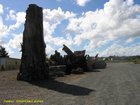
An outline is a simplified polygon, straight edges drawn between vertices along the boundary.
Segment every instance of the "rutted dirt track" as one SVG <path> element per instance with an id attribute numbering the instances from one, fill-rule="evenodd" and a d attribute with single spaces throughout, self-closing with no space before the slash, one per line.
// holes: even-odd
<path id="1" fill-rule="evenodd" d="M 19 81 L 16 81 L 16 76 L 18 72 L 17 70 L 11 71 L 6 71 L 0 72 L 0 105 L 7 105 L 6 103 L 2 101 L 6 99 L 17 100 L 21 99 L 28 100 L 40 99 L 44 101 L 44 102 L 39 104 L 42 105 L 140 105 L 140 65 L 138 64 L 122 63 L 110 63 L 106 69 L 100 70 L 99 71 L 101 72 L 90 72 L 80 75 L 71 75 L 63 77 L 60 77 L 54 80 L 49 80 L 41 82 L 31 83 Z M 9 105 L 38 105 L 39 103 L 35 104 L 36 103 L 10 103 L 12 104 L 7 104 Z"/>

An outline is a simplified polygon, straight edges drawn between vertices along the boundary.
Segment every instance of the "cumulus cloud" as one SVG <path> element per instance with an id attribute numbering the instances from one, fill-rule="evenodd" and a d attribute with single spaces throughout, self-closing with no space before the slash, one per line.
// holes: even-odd
<path id="1" fill-rule="evenodd" d="M 125 47 L 121 45 L 115 44 L 112 45 L 104 51 L 100 53 L 100 56 L 105 56 L 103 57 L 110 56 L 115 56 L 113 55 L 120 56 L 127 56 L 140 55 L 140 51 L 139 53 L 140 47 L 140 43 L 137 44 Z"/>
<path id="2" fill-rule="evenodd" d="M 19 34 L 12 34 L 13 38 L 10 39 L 8 43 L 6 43 L 3 45 L 6 49 L 9 54 L 10 55 L 14 55 L 15 54 L 14 50 L 17 50 L 18 54 L 21 49 L 21 45 L 20 44 L 22 43 L 22 39 L 23 35 L 21 33 Z"/>
<path id="3" fill-rule="evenodd" d="M 4 11 L 3 10 L 3 6 L 4 5 L 0 4 L 0 13 L 1 15 Z"/>
<path id="4" fill-rule="evenodd" d="M 17 12 L 17 13 L 13 10 L 9 10 L 9 13 L 7 15 L 6 21 L 14 21 L 17 23 L 13 24 L 9 24 L 5 25 L 3 20 L 3 16 L 2 15 L 5 11 L 4 12 L 3 7 L 4 6 L 0 5 L 0 44 L 4 46 L 9 54 L 10 55 L 14 54 L 14 52 L 15 54 L 14 49 L 19 50 L 20 48 L 20 44 L 22 36 L 21 34 L 19 35 L 13 34 L 13 31 L 17 28 L 18 28 L 24 23 L 25 19 L 25 13 L 23 12 Z M 4 37 L 5 38 L 8 38 L 10 36 L 11 39 L 5 41 Z"/>
<path id="5" fill-rule="evenodd" d="M 85 6 L 86 4 L 87 3 L 91 0 L 76 0 L 77 5 L 81 6 Z"/>
<path id="6" fill-rule="evenodd" d="M 86 44 L 84 48 L 85 48 L 88 50 L 93 50 L 103 45 L 108 43 L 109 41 L 118 40 L 124 37 L 126 37 L 130 40 L 129 38 L 133 39 L 139 36 L 140 32 L 139 28 L 140 26 L 140 18 L 137 17 L 140 15 L 140 6 L 134 4 L 133 0 L 125 0 L 127 1 L 121 0 L 110 0 L 110 1 L 105 3 L 103 9 L 98 9 L 95 11 L 89 11 L 82 14 L 81 17 L 77 17 L 69 19 L 69 23 L 66 29 L 74 33 L 75 33 L 74 42 L 75 40 L 75 45 L 79 45 L 83 43 L 85 40 L 89 40 L 89 42 L 87 46 Z"/>
<path id="7" fill-rule="evenodd" d="M 25 17 L 26 13 L 24 12 L 16 12 L 18 13 L 14 12 L 16 11 L 10 10 L 8 16 L 7 14 L 7 19 L 11 20 L 15 20 L 16 22 L 16 23 L 9 26 L 9 31 L 12 31 L 20 27 L 25 21 Z"/>
<path id="8" fill-rule="evenodd" d="M 4 38 L 5 36 L 8 32 L 7 30 L 8 28 L 5 24 L 4 26 L 2 14 L 4 13 L 3 7 L 4 6 L 0 4 L 0 43 L 4 42 L 2 40 L 3 36 Z"/>
<path id="9" fill-rule="evenodd" d="M 47 43 L 46 49 L 47 53 L 54 51 L 54 47 L 60 47 L 61 45 L 61 48 L 63 44 L 71 45 L 72 41 L 72 39 L 70 35 L 66 35 L 66 38 L 62 37 L 54 37 L 53 32 L 54 34 L 55 30 L 59 24 L 62 24 L 60 23 L 64 20 L 67 20 L 72 18 L 76 16 L 76 14 L 72 12 L 68 11 L 64 12 L 59 6 L 58 9 L 52 9 L 54 10 L 47 9 L 43 9 L 43 20 L 44 30 L 44 34 L 45 38 L 44 38 L 46 45 Z"/>
<path id="10" fill-rule="evenodd" d="M 129 43 L 133 41 L 135 39 L 131 38 L 128 38 L 126 41 L 126 43 Z"/>
<path id="11" fill-rule="evenodd" d="M 72 37 L 71 39 L 70 35 L 66 35 L 66 38 L 62 37 L 54 37 L 53 34 L 57 26 L 64 20 L 66 20 L 75 17 L 76 15 L 75 13 L 68 11 L 64 12 L 60 7 L 57 9 L 52 9 L 54 10 L 48 9 L 43 9 L 43 17 L 44 33 L 44 39 L 47 45 L 46 47 L 46 51 L 47 53 L 51 53 L 53 52 L 55 47 L 58 46 L 60 47 L 61 46 L 65 43 L 69 45 L 72 43 Z M 8 21 L 15 21 L 15 24 L 9 25 L 9 27 L 5 26 L 4 28 L 3 22 L 1 17 L 0 20 L 0 25 L 1 23 L 0 29 L 0 33 L 5 32 L 6 32 L 6 30 L 12 34 L 12 38 L 10 39 L 8 43 L 3 44 L 6 49 L 9 53 L 11 56 L 14 52 L 12 51 L 16 50 L 20 51 L 20 44 L 22 41 L 22 34 L 13 34 L 13 32 L 15 29 L 19 29 L 21 25 L 25 22 L 25 12 L 17 12 L 13 10 L 9 10 L 9 12 L 6 19 Z"/>
<path id="12" fill-rule="evenodd" d="M 68 19 L 76 16 L 76 14 L 72 12 L 66 11 L 67 12 L 62 11 L 62 10 L 59 6 L 58 9 L 52 9 L 54 10 L 47 9 L 43 9 L 43 18 L 44 22 L 43 20 L 44 28 L 44 35 L 51 34 L 53 33 L 57 26 L 58 25 L 62 22 L 62 20 Z"/>
<path id="13" fill-rule="evenodd" d="M 16 20 L 16 12 L 14 10 L 10 10 L 8 15 L 7 16 L 6 20 Z"/>
<path id="14" fill-rule="evenodd" d="M 4 36 L 8 33 L 7 28 L 8 28 L 5 24 L 4 26 L 3 19 L 0 15 L 0 40 L 4 37 L 6 37 Z"/>
<path id="15" fill-rule="evenodd" d="M 16 49 L 17 48 L 18 50 L 19 46 L 16 45 L 21 43 L 18 42 L 22 40 L 20 40 L 21 35 L 18 35 L 14 36 L 14 39 L 10 39 L 8 43 L 6 42 L 5 44 L 4 38 L 7 38 L 8 36 L 13 37 L 12 35 L 14 30 L 19 28 L 25 21 L 25 13 L 23 12 L 16 12 L 13 10 L 9 10 L 9 13 L 7 14 L 6 21 L 15 21 L 15 24 L 11 24 L 7 25 L 4 24 L 3 18 L 1 14 L 2 13 L 4 13 L 3 7 L 4 6 L 0 5 L 0 44 L 5 46 L 8 52 L 11 54 L 13 53 L 12 49 Z"/>
<path id="16" fill-rule="evenodd" d="M 140 5 L 136 5 L 133 0 L 109 0 L 109 1 L 105 3 L 103 9 L 98 9 L 94 11 L 88 11 L 81 14 L 76 15 L 78 14 L 68 11 L 63 11 L 60 7 L 56 9 L 43 9 L 43 16 L 44 34 L 44 38 L 46 45 L 46 51 L 47 53 L 51 53 L 55 50 L 62 48 L 62 45 L 65 44 L 72 48 L 73 49 L 74 47 L 81 46 L 82 49 L 86 49 L 89 55 L 90 54 L 91 55 L 97 51 L 97 49 L 107 44 L 111 41 L 115 42 L 114 43 L 113 45 L 110 45 L 103 51 L 98 50 L 101 56 L 112 55 L 137 55 L 140 49 L 140 44 L 135 44 L 127 47 L 122 44 L 122 45 L 115 44 L 117 40 L 122 40 L 120 39 L 125 38 L 124 44 L 128 43 L 132 43 L 136 38 L 140 38 L 139 33 L 140 35 Z M 17 12 L 13 10 L 10 10 L 8 15 L 7 16 L 7 21 L 10 20 L 15 21 L 15 24 L 13 24 L 8 27 L 3 24 L 3 20 L 2 19 L 1 14 L 0 15 L 0 30 L 1 36 L 5 34 L 6 30 L 13 31 L 21 26 L 25 21 L 25 13 L 23 12 Z M 20 47 L 20 43 L 22 38 L 22 34 L 18 35 L 16 35 L 11 39 L 9 41 L 5 46 L 8 50 L 11 54 L 14 49 L 19 49 Z M 55 36 L 52 34 L 58 34 L 60 33 L 55 33 L 56 29 L 64 20 L 68 21 L 68 25 L 63 29 L 66 31 L 65 36 Z M 91 1 L 89 0 L 76 0 L 77 4 L 81 6 L 85 6 L 87 2 Z M 3 13 L 3 7 L 0 6 L 0 14 Z M 95 52 L 93 51 L 96 50 Z"/>

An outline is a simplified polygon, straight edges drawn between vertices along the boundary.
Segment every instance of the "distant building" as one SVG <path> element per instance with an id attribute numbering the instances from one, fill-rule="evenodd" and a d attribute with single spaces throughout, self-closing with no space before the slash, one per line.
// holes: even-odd
<path id="1" fill-rule="evenodd" d="M 8 70 L 19 69 L 21 61 L 20 59 L 12 58 L 5 57 L 1 57 L 0 60 L 0 71 Z"/>

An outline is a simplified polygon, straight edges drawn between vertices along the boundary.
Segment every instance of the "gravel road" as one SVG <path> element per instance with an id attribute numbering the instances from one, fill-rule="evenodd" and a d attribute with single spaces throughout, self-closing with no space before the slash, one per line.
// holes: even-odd
<path id="1" fill-rule="evenodd" d="M 30 83 L 21 81 L 16 81 L 16 76 L 18 72 L 17 70 L 9 71 L 4 71 L 0 72 L 0 105 L 140 105 L 140 64 L 122 63 L 109 63 L 106 69 L 104 69 L 94 72 L 88 72 L 84 74 L 80 75 L 74 75 L 74 74 L 63 77 L 56 78 L 56 79 L 38 82 L 34 82 Z M 42 100 L 44 101 L 39 103 L 27 102 L 17 102 L 17 100 Z M 4 101 L 7 100 L 12 100 L 15 102 L 8 103 Z"/>

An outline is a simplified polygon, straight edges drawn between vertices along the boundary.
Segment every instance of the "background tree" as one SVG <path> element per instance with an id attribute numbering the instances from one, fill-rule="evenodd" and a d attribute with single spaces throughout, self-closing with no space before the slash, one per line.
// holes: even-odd
<path id="1" fill-rule="evenodd" d="M 9 56 L 4 47 L 0 46 L 0 57 L 9 57 Z"/>

